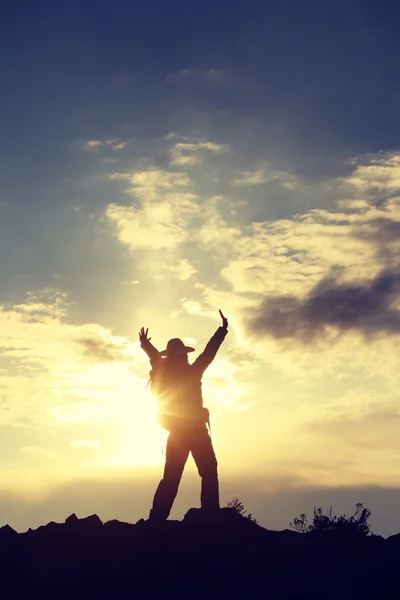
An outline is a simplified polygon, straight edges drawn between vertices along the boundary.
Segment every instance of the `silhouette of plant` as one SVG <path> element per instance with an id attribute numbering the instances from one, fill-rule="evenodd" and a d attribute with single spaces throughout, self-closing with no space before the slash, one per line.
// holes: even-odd
<path id="1" fill-rule="evenodd" d="M 242 516 L 247 512 L 243 505 L 237 497 L 233 497 L 227 504 L 226 508 L 228 508 L 232 509 L 236 512 Z"/>
<path id="2" fill-rule="evenodd" d="M 227 503 L 226 508 L 232 509 L 240 515 L 247 518 L 251 521 L 257 524 L 257 520 L 254 518 L 252 514 L 247 511 L 241 501 L 236 497 L 234 497 Z"/>
<path id="3" fill-rule="evenodd" d="M 368 520 L 371 514 L 370 510 L 364 507 L 362 503 L 357 503 L 355 513 L 349 517 L 343 515 L 339 517 L 332 515 L 332 506 L 324 513 L 322 509 L 314 507 L 314 515 L 312 524 L 309 522 L 305 514 L 301 514 L 300 517 L 294 519 L 290 526 L 297 531 L 302 533 L 323 532 L 334 532 L 338 534 L 349 535 L 355 535 L 364 536 L 372 534 Z"/>

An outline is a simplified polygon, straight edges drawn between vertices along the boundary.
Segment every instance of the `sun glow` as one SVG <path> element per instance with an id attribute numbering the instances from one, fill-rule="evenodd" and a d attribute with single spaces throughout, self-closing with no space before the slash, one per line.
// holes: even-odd
<path id="1" fill-rule="evenodd" d="M 145 391 L 142 383 L 129 389 L 129 394 L 121 395 L 119 402 L 117 419 L 120 430 L 115 456 L 111 458 L 111 464 L 130 466 L 134 465 L 141 466 L 158 464 L 163 462 L 162 448 L 165 440 L 165 433 L 157 421 L 157 408 L 156 403 L 149 390 Z"/>
<path id="2" fill-rule="evenodd" d="M 149 388 L 147 390 L 145 380 L 131 371 L 129 363 L 111 363 L 94 365 L 84 371 L 73 375 L 66 382 L 64 391 L 74 398 L 74 402 L 61 402 L 52 406 L 50 410 L 53 420 L 58 423 L 69 424 L 77 423 L 93 426 L 101 426 L 103 433 L 103 442 L 95 449 L 92 464 L 99 466 L 138 466 L 155 465 L 162 462 L 163 431 L 157 421 L 157 406 Z M 63 396 L 62 389 L 59 395 Z"/>

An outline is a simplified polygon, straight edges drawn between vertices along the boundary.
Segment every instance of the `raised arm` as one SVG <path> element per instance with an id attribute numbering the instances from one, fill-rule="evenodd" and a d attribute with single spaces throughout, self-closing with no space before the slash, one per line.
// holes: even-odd
<path id="1" fill-rule="evenodd" d="M 222 324 L 217 330 L 211 338 L 207 344 L 204 350 L 198 357 L 193 364 L 192 367 L 197 370 L 202 374 L 211 363 L 214 359 L 218 351 L 228 332 L 228 321 L 226 317 L 222 314 L 221 309 L 219 312 L 221 316 L 222 320 Z"/>
<path id="2" fill-rule="evenodd" d="M 152 367 L 161 359 L 159 351 L 150 342 L 151 338 L 148 337 L 148 327 L 146 330 L 142 327 L 139 333 L 139 337 L 141 348 L 145 351 L 149 358 Z"/>

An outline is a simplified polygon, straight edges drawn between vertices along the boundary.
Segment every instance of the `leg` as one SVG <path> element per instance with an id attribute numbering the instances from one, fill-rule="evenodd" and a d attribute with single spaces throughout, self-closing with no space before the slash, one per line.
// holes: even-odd
<path id="1" fill-rule="evenodd" d="M 177 494 L 179 485 L 190 450 L 189 444 L 180 436 L 170 433 L 167 443 L 166 450 L 166 460 L 163 478 L 159 484 L 154 497 L 152 510 L 150 512 L 150 519 L 159 520 L 167 520 L 174 501 Z"/>
<path id="2" fill-rule="evenodd" d="M 217 466 L 217 462 L 211 439 L 208 433 L 205 425 L 193 435 L 191 443 L 191 450 L 200 476 L 202 480 L 201 487 L 201 507 L 205 509 L 219 509 L 219 488 Z"/>

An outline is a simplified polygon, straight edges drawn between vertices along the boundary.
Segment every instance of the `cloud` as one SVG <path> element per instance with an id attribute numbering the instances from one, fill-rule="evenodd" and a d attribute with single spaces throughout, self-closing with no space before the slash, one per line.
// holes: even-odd
<path id="1" fill-rule="evenodd" d="M 372 280 L 356 283 L 342 283 L 333 277 L 325 278 L 314 287 L 304 299 L 293 296 L 278 296 L 265 298 L 253 318 L 248 321 L 249 330 L 258 335 L 271 335 L 276 338 L 296 338 L 309 344 L 316 336 L 324 333 L 331 328 L 340 333 L 354 329 L 368 336 L 381 333 L 396 335 L 400 332 L 400 310 L 396 302 L 400 297 L 400 272 L 383 271 Z"/>
<path id="2" fill-rule="evenodd" d="M 252 360 L 260 361 L 295 378 L 310 379 L 325 376 L 338 377 L 368 363 L 369 372 L 379 371 L 389 378 L 395 377 L 396 367 L 392 360 L 393 335 L 390 327 L 396 315 L 397 274 L 400 268 L 400 199 L 395 193 L 400 171 L 400 160 L 393 155 L 359 158 L 347 176 L 304 180 L 281 165 L 278 170 L 260 156 L 255 162 L 237 152 L 232 143 L 222 161 L 217 161 L 211 177 L 198 157 L 219 155 L 219 144 L 172 134 L 155 142 L 156 149 L 135 168 L 117 168 L 110 178 L 123 181 L 133 201 L 109 204 L 106 214 L 121 242 L 129 247 L 135 259 L 136 278 L 140 279 L 141 286 L 158 285 L 161 278 L 167 283 L 168 309 L 180 318 L 186 311 L 176 312 L 176 303 L 185 298 L 185 306 L 199 306 L 210 312 L 221 306 L 226 308 L 234 325 L 235 339 Z M 186 169 L 184 164 L 143 168 L 143 164 L 162 164 L 161 155 L 178 162 L 196 163 L 196 169 Z M 192 268 L 196 269 L 196 284 L 186 289 L 183 284 L 194 281 Z M 262 335 L 254 336 L 254 322 L 264 331 Z M 365 343 L 373 334 L 376 338 L 373 347 Z M 376 181 L 381 182 L 377 200 Z M 386 281 L 388 290 L 380 289 Z M 278 210 L 281 200 L 286 206 Z M 276 219 L 276 214 L 287 215 Z"/>
<path id="3" fill-rule="evenodd" d="M 390 192 L 395 188 L 397 161 L 389 157 L 387 166 L 382 159 L 380 167 L 389 169 L 392 182 L 385 198 L 384 189 L 378 202 L 369 185 L 355 186 L 353 180 L 354 172 L 359 180 L 363 174 L 356 165 L 349 177 L 330 181 L 324 184 L 335 191 L 337 203 L 330 209 L 314 209 L 298 213 L 290 218 L 254 221 L 239 227 L 229 245 L 215 246 L 215 254 L 221 262 L 220 272 L 229 292 L 224 285 L 198 287 L 202 297 L 196 300 L 210 306 L 226 306 L 237 325 L 236 334 L 243 347 L 249 354 L 297 381 L 309 381 L 312 386 L 320 377 L 332 377 L 333 381 L 345 377 L 358 377 L 361 373 L 368 377 L 377 377 L 391 386 L 398 386 L 398 371 L 393 357 L 398 331 L 398 291 L 400 264 L 400 198 Z M 227 227 L 220 205 L 213 208 Z M 374 344 L 368 343 L 373 336 Z"/>
<path id="4" fill-rule="evenodd" d="M 169 152 L 171 160 L 171 165 L 178 166 L 185 165 L 183 166 L 188 166 L 200 163 L 202 158 L 202 155 L 207 152 L 214 154 L 220 154 L 228 150 L 228 146 L 214 143 L 210 141 L 200 142 L 193 143 L 183 142 L 179 142 L 170 148 Z"/>
<path id="5" fill-rule="evenodd" d="M 235 182 L 238 185 L 249 184 L 254 185 L 261 184 L 267 182 L 269 178 L 264 169 L 261 169 L 256 171 L 246 171 L 241 173 Z"/>
<path id="6" fill-rule="evenodd" d="M 45 288 L 41 290 L 27 293 L 25 302 L 21 304 L 4 305 L 6 310 L 11 309 L 9 315 L 10 319 L 12 313 L 18 313 L 25 322 L 40 322 L 45 323 L 52 319 L 64 317 L 68 309 L 68 305 L 67 294 L 60 290 L 52 288 Z"/>
<path id="7" fill-rule="evenodd" d="M 144 170 L 136 170 L 124 172 L 117 172 L 110 175 L 110 180 L 124 180 L 130 183 L 132 187 L 128 189 L 129 192 L 144 202 L 152 202 L 160 199 L 160 195 L 187 187 L 189 183 L 188 174 L 181 172 L 168 171 L 155 168 Z"/>
<path id="8" fill-rule="evenodd" d="M 132 186 L 127 190 L 140 202 L 140 206 L 124 206 L 114 203 L 110 204 L 106 210 L 106 216 L 116 227 L 120 241 L 127 244 L 132 248 L 157 249 L 173 248 L 185 240 L 188 234 L 188 225 L 197 212 L 196 197 L 193 193 L 186 191 L 189 181 L 187 174 L 179 172 L 171 172 L 155 168 L 142 171 L 138 170 L 124 173 L 115 173 L 111 175 L 111 179 L 120 179 L 129 182 Z"/>
<path id="9" fill-rule="evenodd" d="M 120 140 L 116 138 L 106 140 L 89 140 L 84 143 L 83 148 L 88 151 L 96 152 L 102 149 L 110 149 L 114 151 L 118 151 L 122 150 L 127 146 L 128 142 Z"/>
<path id="10" fill-rule="evenodd" d="M 107 206 L 106 216 L 116 227 L 120 241 L 130 246 L 132 250 L 140 248 L 150 250 L 173 249 L 186 242 L 197 240 L 210 249 L 216 246 L 227 248 L 227 244 L 236 236 L 237 228 L 228 226 L 220 214 L 220 209 L 224 204 L 224 199 L 218 196 L 202 199 L 192 191 L 191 181 L 187 173 L 151 169 L 144 171 L 135 171 L 128 173 L 118 173 L 111 175 L 111 178 L 125 180 L 133 185 L 127 190 L 139 202 L 139 206 L 125 206 L 114 203 Z"/>
<path id="11" fill-rule="evenodd" d="M 186 259 L 181 259 L 177 265 L 170 265 L 169 270 L 177 275 L 180 280 L 185 281 L 189 279 L 198 272 L 190 262 Z"/>
<path id="12" fill-rule="evenodd" d="M 173 248 L 186 240 L 189 234 L 188 229 L 190 222 L 197 212 L 197 207 L 191 194 L 174 194 L 170 193 L 167 198 L 158 202 L 153 202 L 146 204 L 141 208 L 121 206 L 113 203 L 107 207 L 106 216 L 116 227 L 120 241 L 130 246 L 132 250 L 139 248 L 155 250 Z"/>
<path id="13" fill-rule="evenodd" d="M 252 171 L 245 171 L 240 173 L 238 178 L 233 182 L 237 185 L 260 185 L 269 182 L 273 182 L 280 183 L 285 188 L 290 189 L 294 189 L 299 186 L 299 182 L 295 176 L 285 171 L 277 171 L 267 167 Z"/>
<path id="14" fill-rule="evenodd" d="M 240 236 L 240 229 L 236 226 L 228 223 L 221 213 L 225 209 L 230 209 L 229 202 L 226 202 L 224 198 L 217 196 L 213 196 L 202 202 L 200 214 L 201 218 L 198 223 L 197 231 L 194 232 L 194 238 L 199 245 L 199 248 L 205 253 L 212 251 L 213 253 L 217 252 L 220 256 L 231 255 L 231 246 Z"/>
<path id="15" fill-rule="evenodd" d="M 133 348 L 127 339 L 113 336 L 110 331 L 95 324 L 75 325 L 67 322 L 69 307 L 68 298 L 64 291 L 48 289 L 29 293 L 26 302 L 0 306 L 0 387 L 1 391 L 0 420 L 2 425 L 9 424 L 22 427 L 53 424 L 71 418 L 89 422 L 108 418 L 101 406 L 101 399 L 108 394 L 117 393 L 120 385 L 134 385 L 135 375 L 129 371 L 133 364 Z"/>
<path id="16" fill-rule="evenodd" d="M 339 206 L 333 210 L 314 209 L 304 213 L 299 213 L 292 218 L 253 223 L 242 230 L 242 234 L 236 240 L 233 254 L 222 269 L 222 274 L 231 284 L 234 290 L 242 293 L 261 294 L 303 297 L 334 270 L 342 270 L 342 277 L 349 282 L 376 277 L 382 269 L 398 270 L 400 263 L 400 241 L 398 237 L 400 218 L 400 202 L 398 198 L 392 198 L 377 206 L 366 198 L 340 199 Z"/>
<path id="17" fill-rule="evenodd" d="M 105 142 L 111 146 L 112 150 L 117 151 L 124 149 L 127 146 L 128 142 L 122 142 L 118 140 L 113 140 Z"/>
<path id="18" fill-rule="evenodd" d="M 124 351 L 124 347 L 114 343 L 107 337 L 100 335 L 95 336 L 97 337 L 86 337 L 77 341 L 85 350 L 85 355 L 95 362 L 109 362 L 126 360 L 129 358 Z"/>
<path id="19" fill-rule="evenodd" d="M 92 151 L 96 151 L 102 146 L 102 142 L 99 140 L 89 140 L 84 143 L 84 149 Z"/>
<path id="20" fill-rule="evenodd" d="M 359 160 L 354 159 L 353 163 L 355 168 L 352 174 L 343 181 L 347 184 L 356 189 L 359 193 L 367 194 L 369 196 L 375 196 L 381 192 L 390 193 L 396 192 L 400 190 L 400 154 L 395 153 L 387 153 L 379 155 L 370 155 L 364 158 L 362 164 L 359 164 Z"/>

